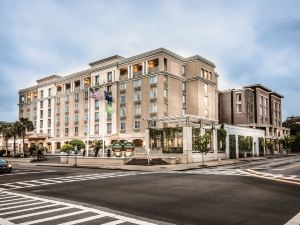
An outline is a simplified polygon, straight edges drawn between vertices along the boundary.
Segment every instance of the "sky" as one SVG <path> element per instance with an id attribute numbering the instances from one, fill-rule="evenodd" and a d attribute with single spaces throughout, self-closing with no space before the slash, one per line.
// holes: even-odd
<path id="1" fill-rule="evenodd" d="M 88 63 L 116 54 L 127 57 L 154 49 L 164 47 L 185 57 L 197 54 L 214 62 L 216 66 L 216 71 L 220 74 L 219 81 L 219 90 L 237 88 L 248 85 L 260 83 L 285 96 L 283 103 L 283 117 L 300 114 L 300 1 L 284 0 L 271 1 L 265 0 L 238 1 L 230 0 L 150 0 L 56 0 L 0 0 L 0 120 L 15 121 L 18 116 L 18 90 L 35 85 L 36 80 L 52 74 L 63 76 L 88 68 Z"/>

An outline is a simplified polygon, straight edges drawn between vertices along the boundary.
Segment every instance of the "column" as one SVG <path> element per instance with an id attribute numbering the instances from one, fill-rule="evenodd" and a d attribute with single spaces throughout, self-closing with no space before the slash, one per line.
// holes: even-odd
<path id="1" fill-rule="evenodd" d="M 150 140 L 150 135 L 149 128 L 145 129 L 145 142 L 144 147 L 145 145 L 145 150 L 149 149 L 151 147 L 149 146 Z"/>
<path id="2" fill-rule="evenodd" d="M 238 139 L 238 135 L 235 135 L 236 147 L 236 158 L 239 158 L 239 150 Z"/>
<path id="3" fill-rule="evenodd" d="M 227 129 L 226 132 L 227 130 L 226 141 L 226 158 L 229 159 L 230 157 L 230 152 L 229 139 L 229 135 Z"/>
<path id="4" fill-rule="evenodd" d="M 218 155 L 217 142 L 217 131 L 214 127 L 214 129 L 212 129 L 212 147 L 214 154 L 214 159 L 218 159 Z"/>
<path id="5" fill-rule="evenodd" d="M 192 127 L 190 126 L 186 126 L 184 127 L 183 128 L 183 154 L 186 154 L 187 158 L 187 163 L 192 163 Z"/>

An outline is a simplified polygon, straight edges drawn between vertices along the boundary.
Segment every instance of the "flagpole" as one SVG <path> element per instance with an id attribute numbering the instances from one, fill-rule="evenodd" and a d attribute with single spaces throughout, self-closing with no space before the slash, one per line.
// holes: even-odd
<path id="1" fill-rule="evenodd" d="M 89 150 L 89 146 L 90 132 L 90 88 L 88 88 L 88 122 L 87 137 L 87 144 L 86 157 L 88 157 Z"/>

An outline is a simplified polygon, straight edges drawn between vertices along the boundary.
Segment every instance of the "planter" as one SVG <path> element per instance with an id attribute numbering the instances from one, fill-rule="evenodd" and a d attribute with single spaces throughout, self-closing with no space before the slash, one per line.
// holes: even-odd
<path id="1" fill-rule="evenodd" d="M 133 151 L 131 150 L 127 150 L 124 152 L 126 158 L 127 157 L 132 157 L 133 155 Z"/>
<path id="2" fill-rule="evenodd" d="M 122 151 L 115 150 L 114 153 L 115 156 L 117 157 L 121 157 L 122 155 Z"/>

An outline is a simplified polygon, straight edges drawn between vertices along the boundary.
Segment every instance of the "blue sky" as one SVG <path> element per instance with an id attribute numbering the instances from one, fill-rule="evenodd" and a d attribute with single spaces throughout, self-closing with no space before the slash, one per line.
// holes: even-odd
<path id="1" fill-rule="evenodd" d="M 164 47 L 184 56 L 198 54 L 214 62 L 220 75 L 219 89 L 235 88 L 256 83 L 261 83 L 285 96 L 283 105 L 284 117 L 292 115 L 300 115 L 299 101 L 300 97 L 300 1 L 287 0 L 283 1 L 254 0 L 248 1 L 153 0 L 149 1 L 144 0 L 80 0 L 51 0 L 0 0 L 0 120 L 6 120 L 13 121 L 17 119 L 18 89 L 34 85 L 36 80 L 51 74 L 65 75 L 88 67 L 88 63 L 98 59 L 116 54 L 126 57 L 160 47 Z"/>

